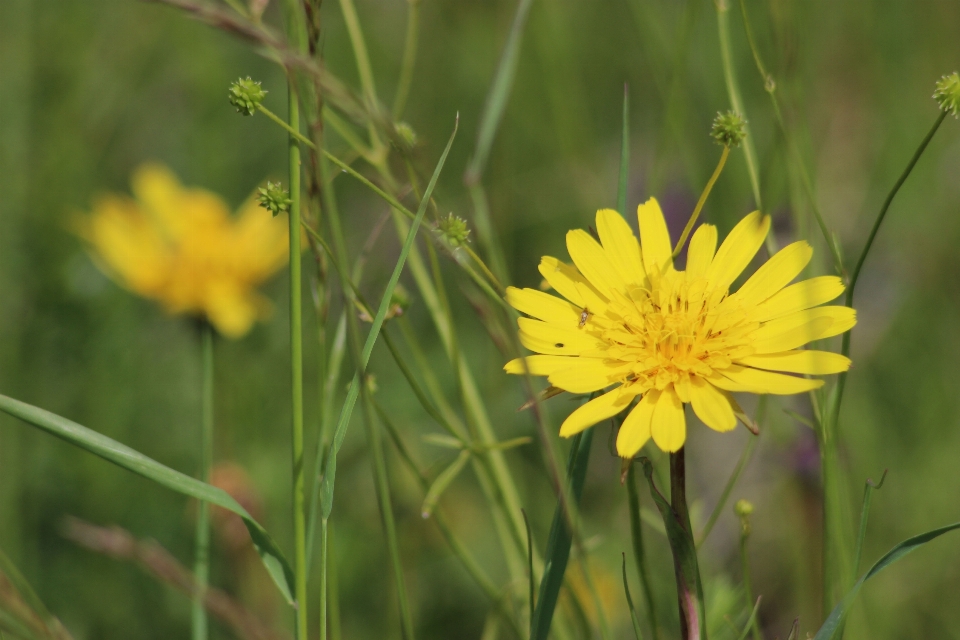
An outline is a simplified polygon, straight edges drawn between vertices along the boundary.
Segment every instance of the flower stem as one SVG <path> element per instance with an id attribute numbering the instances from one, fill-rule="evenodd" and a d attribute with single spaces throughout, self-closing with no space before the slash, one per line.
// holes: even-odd
<path id="1" fill-rule="evenodd" d="M 408 7 L 407 26 L 404 50 L 400 74 L 392 112 L 394 119 L 399 120 L 402 116 L 408 98 L 415 65 L 419 39 L 419 17 L 421 0 L 407 0 Z"/>
<path id="2" fill-rule="evenodd" d="M 208 624 L 206 611 L 203 603 L 209 578 L 210 518 L 208 502 L 200 501 L 196 527 L 194 573 L 198 587 L 192 603 L 191 627 L 193 640 L 205 640 L 208 636 Z M 202 373 L 201 467 L 200 478 L 203 482 L 209 482 L 212 463 L 213 437 L 213 329 L 209 322 L 203 321 L 201 331 Z"/>
<path id="3" fill-rule="evenodd" d="M 307 569 L 303 455 L 304 436 L 303 409 L 302 314 L 301 255 L 301 198 L 301 162 L 299 142 L 299 109 L 295 76 L 288 76 L 288 115 L 289 151 L 289 186 L 291 203 L 289 213 L 290 335 L 292 434 L 292 490 L 296 616 L 296 640 L 306 640 L 308 632 Z M 302 9 L 295 0 L 285 2 L 288 35 L 299 51 L 305 50 L 305 35 Z"/>
<path id="4" fill-rule="evenodd" d="M 690 523 L 689 514 L 686 497 L 685 474 L 685 447 L 670 455 L 670 500 L 671 506 L 677 517 L 681 526 L 689 533 L 692 531 Z M 690 635 L 689 620 L 696 620 L 698 613 L 689 609 L 694 606 L 687 594 L 678 592 L 678 604 L 682 638 L 698 637 Z M 682 582 L 678 565 L 677 570 L 678 583 Z M 700 624 L 704 624 L 701 619 Z"/>
<path id="5" fill-rule="evenodd" d="M 674 259 L 679 255 L 691 232 L 712 189 L 724 167 L 729 155 L 730 147 L 724 146 L 719 162 L 700 197 L 690 218 L 687 223 L 670 259 Z"/>

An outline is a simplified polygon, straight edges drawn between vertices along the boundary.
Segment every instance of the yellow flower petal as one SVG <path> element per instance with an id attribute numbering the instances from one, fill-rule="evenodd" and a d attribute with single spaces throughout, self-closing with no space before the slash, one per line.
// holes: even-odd
<path id="1" fill-rule="evenodd" d="M 616 442 L 617 452 L 621 458 L 631 458 L 638 452 L 651 437 L 651 422 L 654 408 L 661 392 L 655 390 L 651 390 L 644 394 L 637 406 L 628 414 L 619 431 Z"/>
<path id="2" fill-rule="evenodd" d="M 787 246 L 779 251 L 756 271 L 732 297 L 742 305 L 756 305 L 771 297 L 792 281 L 808 265 L 813 253 L 813 248 L 805 241 L 798 241 Z"/>
<path id="3" fill-rule="evenodd" d="M 622 387 L 618 387 L 586 403 L 570 414 L 562 424 L 560 430 L 560 437 L 570 437 L 594 425 L 619 413 L 629 405 L 636 393 Z"/>
<path id="4" fill-rule="evenodd" d="M 628 224 L 619 213 L 611 209 L 600 209 L 596 215 L 596 222 L 598 234 L 609 259 L 617 269 L 622 280 L 629 285 L 638 286 L 642 285 L 645 279 L 645 273 L 643 268 L 639 244 Z"/>
<path id="5" fill-rule="evenodd" d="M 836 276 L 820 276 L 796 283 L 785 288 L 774 295 L 758 306 L 753 314 L 756 320 L 761 321 L 771 320 L 820 305 L 835 299 L 843 293 L 844 287 L 841 279 Z"/>
<path id="6" fill-rule="evenodd" d="M 649 276 L 656 277 L 663 272 L 670 270 L 673 266 L 671 255 L 673 250 L 667 225 L 658 201 L 654 198 L 650 198 L 646 203 L 639 205 L 637 210 L 644 269 Z"/>
<path id="7" fill-rule="evenodd" d="M 535 318 L 548 322 L 575 327 L 579 325 L 581 309 L 574 305 L 562 299 L 544 292 L 528 288 L 520 289 L 513 287 L 506 287 L 506 302 L 519 311 Z"/>
<path id="8" fill-rule="evenodd" d="M 524 347 L 538 353 L 553 355 L 565 355 L 570 356 L 579 355 L 582 351 L 601 349 L 604 344 L 585 331 L 575 328 L 566 328 L 527 318 L 518 318 L 518 324 L 520 329 L 519 336 Z"/>
<path id="9" fill-rule="evenodd" d="M 690 388 L 691 404 L 696 415 L 709 427 L 720 432 L 730 431 L 736 427 L 736 417 L 729 401 L 723 393 L 711 384 L 698 376 L 693 376 L 691 380 Z"/>
<path id="10" fill-rule="evenodd" d="M 587 308 L 594 313 L 600 313 L 605 309 L 608 301 L 593 285 L 589 283 L 577 269 L 549 256 L 544 256 L 539 266 L 540 273 L 551 287 L 576 306 L 580 308 Z"/>
<path id="11" fill-rule="evenodd" d="M 524 362 L 530 375 L 541 376 L 547 376 L 556 371 L 562 369 L 569 368 L 571 364 L 581 359 L 573 357 L 550 355 L 535 355 L 522 358 L 517 358 L 510 361 L 504 366 L 504 370 L 508 373 L 522 375 L 526 373 L 524 366 Z"/>
<path id="12" fill-rule="evenodd" d="M 686 436 L 686 425 L 683 405 L 672 386 L 662 391 L 656 403 L 651 420 L 651 434 L 654 441 L 660 449 L 666 452 L 676 452 L 683 446 Z"/>
<path id="13" fill-rule="evenodd" d="M 737 365 L 733 365 L 706 378 L 708 382 L 721 389 L 734 392 L 744 392 L 760 394 L 791 395 L 817 389 L 823 385 L 823 380 L 801 378 Z"/>
<path id="14" fill-rule="evenodd" d="M 770 226 L 770 218 L 757 211 L 747 216 L 733 228 L 718 250 L 707 272 L 706 277 L 709 283 L 718 289 L 727 289 L 749 264 L 763 243 Z"/>
<path id="15" fill-rule="evenodd" d="M 565 368 L 556 370 L 549 375 L 548 379 L 551 385 L 572 393 L 590 393 L 604 388 L 622 380 L 632 368 L 632 363 L 623 364 L 617 361 L 594 358 L 578 357 Z"/>
<path id="16" fill-rule="evenodd" d="M 850 359 L 840 354 L 816 350 L 798 350 L 779 353 L 775 353 L 749 356 L 736 361 L 740 364 L 761 369 L 813 375 L 825 375 L 839 373 L 848 370 L 851 363 Z"/>
<path id="17" fill-rule="evenodd" d="M 609 298 L 614 291 L 624 290 L 626 286 L 604 249 L 590 234 L 580 229 L 568 231 L 566 238 L 568 253 L 581 274 L 602 293 Z"/>
<path id="18" fill-rule="evenodd" d="M 689 243 L 687 254 L 686 270 L 688 281 L 705 276 L 706 272 L 714 257 L 717 243 L 717 230 L 714 225 L 702 224 L 694 233 Z"/>
<path id="19" fill-rule="evenodd" d="M 848 330 L 856 324 L 856 311 L 848 307 L 836 306 L 827 306 L 799 311 L 766 323 L 753 333 L 753 346 L 756 354 L 773 353 L 791 350 L 815 340 L 831 337 Z"/>
<path id="20" fill-rule="evenodd" d="M 220 333 L 229 338 L 239 338 L 250 330 L 258 315 L 258 306 L 255 300 L 250 296 L 245 295 L 237 288 L 228 283 L 220 283 L 211 287 L 206 297 L 204 312 L 208 319 Z"/>

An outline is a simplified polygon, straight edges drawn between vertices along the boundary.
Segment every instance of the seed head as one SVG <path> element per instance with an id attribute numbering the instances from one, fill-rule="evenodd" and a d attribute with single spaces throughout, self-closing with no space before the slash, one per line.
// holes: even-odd
<path id="1" fill-rule="evenodd" d="M 261 88 L 261 82 L 255 82 L 249 76 L 245 79 L 241 79 L 231 84 L 228 94 L 229 101 L 237 110 L 237 112 L 247 116 L 252 116 L 256 111 L 258 106 L 263 100 L 267 92 Z"/>
<path id="2" fill-rule="evenodd" d="M 412 148 L 416 146 L 418 138 L 416 133 L 412 127 L 407 122 L 400 122 L 396 124 L 396 131 L 401 141 L 405 144 L 407 148 Z"/>
<path id="3" fill-rule="evenodd" d="M 269 210 L 275 216 L 282 212 L 288 211 L 292 202 L 287 191 L 283 188 L 281 184 L 268 181 L 265 187 L 259 187 L 257 198 L 261 207 Z"/>
<path id="4" fill-rule="evenodd" d="M 455 248 L 466 244 L 469 240 L 470 229 L 468 227 L 466 221 L 450 213 L 446 217 L 441 219 L 438 224 L 438 229 L 440 233 L 450 246 Z"/>
<path id="5" fill-rule="evenodd" d="M 940 109 L 957 117 L 960 110 L 960 75 L 956 72 L 943 76 L 937 83 L 933 97 L 938 103 Z"/>
<path id="6" fill-rule="evenodd" d="M 715 119 L 712 126 L 711 135 L 718 144 L 732 148 L 739 146 L 746 136 L 746 120 L 738 113 L 732 110 L 725 113 L 719 113 Z"/>

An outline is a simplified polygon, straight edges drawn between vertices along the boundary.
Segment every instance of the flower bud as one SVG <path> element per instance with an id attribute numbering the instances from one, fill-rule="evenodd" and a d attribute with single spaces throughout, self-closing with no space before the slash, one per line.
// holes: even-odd
<path id="1" fill-rule="evenodd" d="M 465 220 L 450 213 L 446 218 L 441 218 L 438 224 L 438 229 L 440 233 L 449 245 L 455 248 L 468 243 L 470 231 Z"/>
<path id="2" fill-rule="evenodd" d="M 960 75 L 956 72 L 943 76 L 937 83 L 933 97 L 938 103 L 941 110 L 958 117 L 958 111 L 960 111 Z"/>
<path id="3" fill-rule="evenodd" d="M 396 131 L 401 140 L 408 148 L 412 148 L 416 146 L 418 138 L 416 133 L 408 123 L 404 122 L 400 122 L 396 124 Z"/>
<path id="4" fill-rule="evenodd" d="M 731 148 L 739 146 L 746 136 L 746 120 L 738 113 L 732 110 L 725 113 L 719 113 L 715 119 L 712 126 L 711 135 L 718 144 Z"/>
<path id="5" fill-rule="evenodd" d="M 275 216 L 282 212 L 288 211 L 292 202 L 287 191 L 282 186 L 280 183 L 273 183 L 268 181 L 265 187 L 259 187 L 257 198 L 261 207 L 269 210 Z"/>
<path id="6" fill-rule="evenodd" d="M 740 518 L 746 517 L 752 514 L 754 510 L 754 506 L 750 502 L 745 499 L 741 499 L 736 502 L 734 509 L 737 516 L 742 517 Z"/>
<path id="7" fill-rule="evenodd" d="M 238 113 L 248 116 L 254 115 L 258 106 L 263 100 L 267 92 L 262 89 L 260 82 L 255 82 L 249 76 L 245 79 L 241 79 L 231 84 L 228 94 L 229 101 L 236 108 Z"/>

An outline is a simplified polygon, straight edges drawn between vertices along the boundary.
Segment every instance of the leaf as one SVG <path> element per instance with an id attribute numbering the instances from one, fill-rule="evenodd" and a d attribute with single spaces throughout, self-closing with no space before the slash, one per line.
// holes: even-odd
<path id="1" fill-rule="evenodd" d="M 422 507 L 421 514 L 424 519 L 429 518 L 433 511 L 437 502 L 442 494 L 460 473 L 470 459 L 471 452 L 463 449 L 454 461 L 454 462 L 440 473 L 429 488 L 425 497 Z"/>
<path id="2" fill-rule="evenodd" d="M 562 494 L 558 500 L 550 530 L 545 556 L 545 564 L 533 618 L 531 622 L 531 640 L 543 640 L 547 638 L 569 557 L 572 540 L 572 531 L 568 528 Z M 594 429 L 589 429 L 573 437 L 568 460 L 567 477 L 571 488 L 570 495 L 578 502 L 580 498 L 584 483 Z"/>
<path id="3" fill-rule="evenodd" d="M 841 626 L 848 611 L 865 581 L 877 574 L 884 569 L 921 546 L 946 533 L 960 528 L 960 521 L 910 538 L 896 545 L 871 567 L 854 585 L 844 598 L 837 604 L 815 636 L 814 640 L 830 640 Z"/>
<path id="4" fill-rule="evenodd" d="M 464 442 L 457 438 L 443 434 L 427 434 L 422 437 L 422 440 L 426 443 L 441 447 L 450 449 L 463 450 L 466 446 Z"/>
<path id="5" fill-rule="evenodd" d="M 202 500 L 230 511 L 241 517 L 250 535 L 257 552 L 271 577 L 289 604 L 294 605 L 294 576 L 291 568 L 277 545 L 262 526 L 235 500 L 223 490 L 200 481 L 168 467 L 110 438 L 72 421 L 42 409 L 0 394 L 0 409 L 67 442 L 181 494 Z"/>
<path id="6" fill-rule="evenodd" d="M 27 640 L 72 640 L 71 636 L 57 619 L 50 613 L 12 561 L 0 549 L 0 637 L 6 632 Z"/>
<path id="7" fill-rule="evenodd" d="M 549 386 L 539 392 L 536 399 L 532 399 L 527 401 L 517 409 L 518 412 L 523 411 L 532 407 L 538 403 L 559 395 L 566 392 L 564 390 L 553 386 Z"/>
<path id="8" fill-rule="evenodd" d="M 393 272 L 382 296 L 378 310 L 364 344 L 358 370 L 354 375 L 343 404 L 335 431 L 332 444 L 327 454 L 320 494 L 321 518 L 327 520 L 332 510 L 336 471 L 337 456 L 346 435 L 359 392 L 361 372 L 365 370 L 377 338 L 391 304 L 393 293 L 427 208 L 429 202 L 456 135 L 459 122 L 459 113 L 454 128 L 425 191 L 416 215 L 411 225 Z"/>
<path id="9" fill-rule="evenodd" d="M 653 468 L 651 462 L 645 457 L 639 458 L 649 485 L 651 494 L 660 512 L 665 528 L 667 536 L 679 574 L 678 578 L 683 582 L 682 589 L 687 593 L 681 593 L 681 597 L 692 595 L 695 599 L 696 616 L 700 619 L 695 621 L 700 631 L 700 637 L 706 637 L 706 621 L 703 594 L 696 553 L 696 547 L 691 532 L 683 527 L 678 515 L 656 487 L 653 478 Z M 693 630 L 693 624 L 688 627 Z"/>
<path id="10" fill-rule="evenodd" d="M 630 613 L 636 640 L 642 640 L 642 634 L 638 616 L 632 599 L 627 578 L 625 553 L 623 553 L 622 572 L 624 589 Z"/>
<path id="11" fill-rule="evenodd" d="M 521 39 L 528 14 L 533 0 L 520 0 L 491 88 L 488 94 L 478 129 L 478 134 L 475 152 L 468 165 L 464 180 L 469 184 L 475 184 L 479 182 L 511 90 L 519 58 Z"/>

